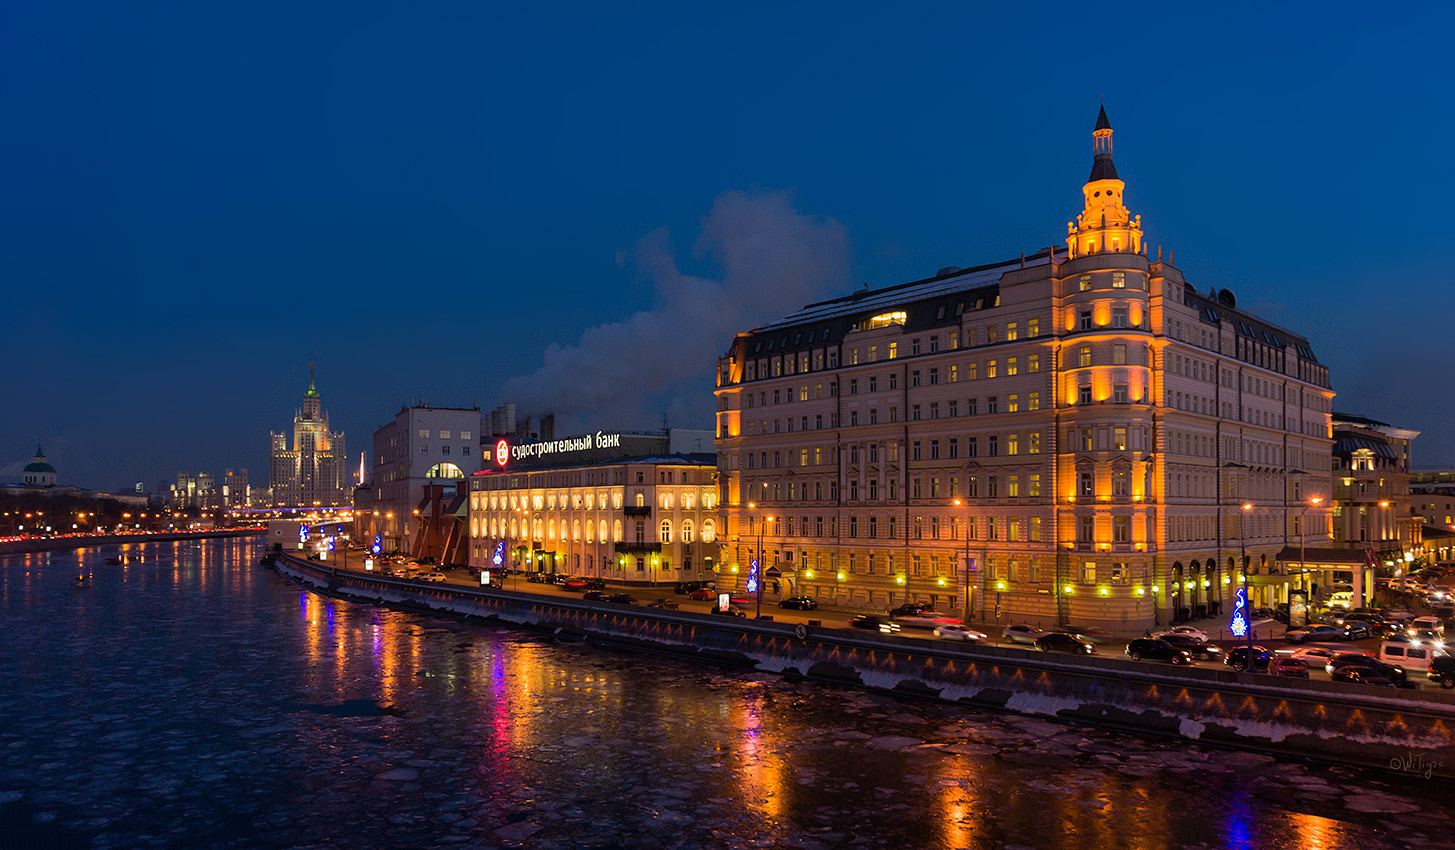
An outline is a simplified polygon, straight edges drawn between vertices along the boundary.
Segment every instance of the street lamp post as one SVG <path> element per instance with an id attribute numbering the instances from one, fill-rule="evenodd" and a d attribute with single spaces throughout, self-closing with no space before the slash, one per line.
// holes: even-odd
<path id="1" fill-rule="evenodd" d="M 755 587 L 751 589 L 755 593 L 756 601 L 756 617 L 761 617 L 761 601 L 764 578 L 764 548 L 763 537 L 765 524 L 773 521 L 773 517 L 763 517 L 759 516 L 758 548 L 758 555 L 755 569 L 750 571 L 750 579 L 756 583 Z M 756 510 L 756 504 L 751 502 L 747 505 L 750 510 Z"/>
<path id="2" fill-rule="evenodd" d="M 1306 581 L 1305 545 L 1306 531 L 1306 520 L 1307 512 L 1322 503 L 1323 498 L 1318 496 L 1309 497 L 1307 505 L 1302 509 L 1300 521 L 1300 576 L 1301 584 Z"/>
<path id="3" fill-rule="evenodd" d="M 1253 654 L 1253 631 L 1251 627 L 1251 600 L 1249 596 L 1248 565 L 1248 558 L 1246 552 L 1246 537 L 1247 533 L 1246 518 L 1254 506 L 1250 503 L 1245 503 L 1241 506 L 1244 513 L 1244 521 L 1240 525 L 1240 540 L 1242 563 L 1242 590 L 1244 602 L 1244 609 L 1243 616 L 1248 619 L 1249 624 L 1246 628 L 1246 642 L 1247 652 L 1246 661 L 1247 669 L 1251 672 L 1256 672 Z"/>
<path id="4" fill-rule="evenodd" d="M 962 506 L 966 507 L 964 526 L 965 542 L 964 555 L 962 563 L 962 571 L 964 575 L 964 615 L 963 619 L 966 626 L 970 625 L 971 601 L 970 564 L 970 541 L 969 508 L 968 503 L 957 498 L 952 502 L 956 506 Z"/>

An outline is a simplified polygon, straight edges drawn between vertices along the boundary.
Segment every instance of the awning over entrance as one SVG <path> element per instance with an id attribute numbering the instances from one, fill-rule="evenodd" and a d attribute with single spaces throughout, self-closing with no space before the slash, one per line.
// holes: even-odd
<path id="1" fill-rule="evenodd" d="M 1367 566 L 1364 550 L 1337 548 L 1305 548 L 1301 551 L 1299 547 L 1287 546 L 1277 554 L 1276 560 L 1291 567 L 1302 566 L 1309 569 L 1326 569 L 1349 570 Z"/>

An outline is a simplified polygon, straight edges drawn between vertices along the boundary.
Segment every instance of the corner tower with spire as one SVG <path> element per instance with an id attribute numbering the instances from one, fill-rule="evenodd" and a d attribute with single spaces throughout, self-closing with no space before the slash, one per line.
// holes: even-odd
<path id="1" fill-rule="evenodd" d="M 1112 157 L 1112 130 L 1103 105 L 1100 111 L 1093 133 L 1094 160 L 1090 176 L 1083 188 L 1084 209 L 1075 222 L 1068 222 L 1067 246 L 1071 259 L 1101 253 L 1144 253 L 1140 215 L 1133 217 L 1124 203 L 1124 183 L 1119 178 Z"/>

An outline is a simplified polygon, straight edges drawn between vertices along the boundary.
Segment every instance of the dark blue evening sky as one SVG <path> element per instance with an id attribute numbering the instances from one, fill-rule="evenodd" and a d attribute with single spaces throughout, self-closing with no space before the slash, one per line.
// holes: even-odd
<path id="1" fill-rule="evenodd" d="M 1063 241 L 1091 163 L 1090 129 L 1104 97 L 1129 205 L 1199 289 L 1227 286 L 1263 317 L 1309 336 L 1340 394 L 1335 407 L 1417 429 L 1416 465 L 1455 464 L 1449 373 L 1451 141 L 1450 13 L 1406 6 L 1394 15 L 1363 4 L 1139 5 L 706 4 L 74 3 L 9 3 L 0 9 L 0 271 L 5 285 L 8 414 L 0 422 L 0 472 L 11 481 L 39 439 L 68 483 L 104 487 L 238 465 L 266 484 L 268 430 L 288 428 L 315 361 L 320 390 L 354 457 L 402 403 L 559 405 L 563 417 L 590 427 L 711 424 L 711 360 L 740 328 L 776 318 L 802 300 L 929 276 L 942 266 L 986 264 Z"/>

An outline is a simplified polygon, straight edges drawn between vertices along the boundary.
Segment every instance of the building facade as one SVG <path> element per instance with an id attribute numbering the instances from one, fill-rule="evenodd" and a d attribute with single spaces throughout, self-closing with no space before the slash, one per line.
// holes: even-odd
<path id="1" fill-rule="evenodd" d="M 1009 620 L 1139 629 L 1227 606 L 1243 579 L 1238 565 L 1246 552 L 1254 604 L 1282 602 L 1291 583 L 1277 557 L 1301 530 L 1327 535 L 1328 505 L 1308 501 L 1328 492 L 1332 395 L 1328 373 L 1305 338 L 1240 311 L 1230 291 L 1198 292 L 1168 258 L 1150 259 L 1140 221 L 1127 207 L 1112 157 L 1112 131 L 1103 110 L 1093 134 L 1094 161 L 1078 218 L 1069 224 L 1066 245 L 1002 263 L 944 271 L 932 278 L 813 304 L 777 322 L 737 335 L 717 373 L 719 491 L 726 566 L 741 575 L 760 539 L 766 565 L 784 573 L 783 593 L 804 593 L 830 603 L 882 609 L 906 601 L 926 601 L 981 621 Z"/>
<path id="2" fill-rule="evenodd" d="M 477 569 L 508 568 L 541 573 L 565 573 L 647 585 L 713 577 L 719 562 L 718 525 L 715 482 L 716 460 L 713 454 L 678 453 L 591 460 L 565 458 L 536 464 L 496 464 L 471 478 L 469 500 L 470 565 Z M 598 439 L 599 434 L 555 443 Z"/>
<path id="3" fill-rule="evenodd" d="M 283 508 L 342 507 L 351 504 L 344 433 L 331 431 L 327 413 L 322 409 L 320 396 L 315 387 L 312 368 L 310 366 L 310 383 L 301 408 L 295 412 L 291 450 L 286 433 L 271 432 L 271 454 L 269 484 L 273 506 Z"/>
<path id="4" fill-rule="evenodd" d="M 1414 510 L 1411 493 L 1411 444 L 1420 432 L 1396 427 L 1364 417 L 1335 413 L 1333 417 L 1333 517 L 1332 538 L 1337 546 L 1371 551 L 1377 563 L 1390 566 L 1421 550 L 1423 518 Z"/>
<path id="5" fill-rule="evenodd" d="M 478 407 L 452 408 L 417 405 L 402 407 L 391 422 L 377 429 L 373 436 L 373 465 L 370 515 L 367 519 L 367 537 L 380 537 L 384 552 L 406 552 L 421 556 L 434 544 L 430 536 L 433 526 L 418 519 L 435 510 L 432 502 L 455 494 L 456 485 L 481 468 L 480 428 L 482 419 Z"/>

